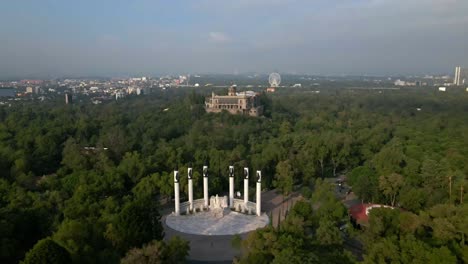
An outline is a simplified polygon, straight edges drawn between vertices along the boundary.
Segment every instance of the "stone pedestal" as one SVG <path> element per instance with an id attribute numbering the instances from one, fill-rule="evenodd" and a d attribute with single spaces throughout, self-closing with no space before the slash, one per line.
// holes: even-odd
<path id="1" fill-rule="evenodd" d="M 179 194 L 180 196 L 179 176 L 178 171 L 174 171 L 174 184 L 175 202 L 175 212 L 174 210 L 175 215 L 180 215 L 180 199 Z"/>
<path id="2" fill-rule="evenodd" d="M 257 175 L 256 192 L 256 212 L 257 216 L 260 216 L 261 214 L 261 171 L 257 171 Z"/>
<path id="3" fill-rule="evenodd" d="M 193 187 L 192 176 L 193 172 L 192 168 L 188 168 L 188 189 L 189 207 L 190 211 L 193 211 Z"/>
<path id="4" fill-rule="evenodd" d="M 232 208 L 234 207 L 234 179 L 235 178 L 231 177 L 229 179 L 229 207 Z"/>
<path id="5" fill-rule="evenodd" d="M 208 189 L 208 166 L 203 166 L 203 180 L 204 198 L 204 207 L 207 208 L 208 208 L 209 204 Z"/>
<path id="6" fill-rule="evenodd" d="M 246 167 L 244 167 L 244 204 L 247 205 L 248 201 L 248 192 L 249 176 L 249 169 Z"/>
<path id="7" fill-rule="evenodd" d="M 229 166 L 229 207 L 232 208 L 234 207 L 234 166 Z"/>

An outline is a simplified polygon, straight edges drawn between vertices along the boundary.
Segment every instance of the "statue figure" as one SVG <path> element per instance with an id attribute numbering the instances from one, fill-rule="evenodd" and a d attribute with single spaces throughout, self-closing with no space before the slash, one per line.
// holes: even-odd
<path id="1" fill-rule="evenodd" d="M 227 197 L 225 196 L 220 198 L 217 194 L 216 196 L 212 196 L 210 199 L 210 205 L 209 207 L 211 215 L 217 218 L 219 218 L 224 217 L 227 206 Z"/>

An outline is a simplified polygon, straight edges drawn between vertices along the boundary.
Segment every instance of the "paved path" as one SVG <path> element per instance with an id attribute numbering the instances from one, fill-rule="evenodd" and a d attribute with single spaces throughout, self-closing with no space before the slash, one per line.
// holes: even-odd
<path id="1" fill-rule="evenodd" d="M 272 190 L 262 193 L 262 201 L 263 199 L 262 206 L 263 210 L 269 215 L 272 222 L 272 227 L 277 227 L 279 223 L 283 221 L 292 207 L 299 200 L 303 197 L 297 192 L 293 193 L 287 197 L 277 193 L 276 190 Z"/>
<path id="2" fill-rule="evenodd" d="M 232 211 L 229 208 L 224 211 L 224 216 L 218 218 L 213 216 L 210 212 L 200 212 L 193 214 L 176 216 L 171 214 L 166 216 L 166 225 L 173 229 L 184 233 L 200 235 L 232 235 L 244 233 L 247 233 L 254 230 L 265 227 L 269 222 L 269 218 L 266 214 L 262 214 L 260 217 L 255 215 L 249 215 L 238 212 Z"/>
<path id="3" fill-rule="evenodd" d="M 188 258 L 193 263 L 231 263 L 234 257 L 239 254 L 239 251 L 231 246 L 231 242 L 234 237 L 229 235 L 223 236 L 211 236 L 197 235 L 182 233 L 168 227 L 165 223 L 165 217 L 161 220 L 165 230 L 165 239 L 169 239 L 174 236 L 179 236 L 186 240 L 190 241 L 190 250 Z M 240 237 L 245 238 L 245 234 Z"/>

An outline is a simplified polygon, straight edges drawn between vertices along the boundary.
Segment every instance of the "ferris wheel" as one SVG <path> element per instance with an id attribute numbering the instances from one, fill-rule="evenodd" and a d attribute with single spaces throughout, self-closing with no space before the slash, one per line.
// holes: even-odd
<path id="1" fill-rule="evenodd" d="M 271 87 L 277 87 L 279 86 L 281 82 L 281 78 L 280 74 L 275 72 L 276 73 L 271 73 L 269 76 L 269 83 Z"/>

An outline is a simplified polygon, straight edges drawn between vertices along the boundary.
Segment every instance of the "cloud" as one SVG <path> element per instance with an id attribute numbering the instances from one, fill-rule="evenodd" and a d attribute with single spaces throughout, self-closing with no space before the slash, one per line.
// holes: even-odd
<path id="1" fill-rule="evenodd" d="M 226 33 L 220 32 L 209 32 L 209 38 L 211 42 L 220 43 L 226 43 L 231 41 L 231 39 Z"/>
<path id="2" fill-rule="evenodd" d="M 267 72 L 271 70 L 331 74 L 337 73 L 372 74 L 415 73 L 437 73 L 452 72 L 452 66 L 468 62 L 468 35 L 464 33 L 468 27 L 468 0 L 241 0 L 235 1 L 202 0 L 198 1 L 145 1 L 145 8 L 135 8 L 133 4 L 126 3 L 118 8 L 112 5 L 109 15 L 99 14 L 92 21 L 84 3 L 76 4 L 84 8 L 75 12 L 75 20 L 67 16 L 50 16 L 46 21 L 28 5 L 18 4 L 16 9 L 0 9 L 0 35 L 8 36 L 0 47 L 0 74 L 11 73 L 34 72 L 41 68 L 51 72 L 82 73 L 95 74 L 121 72 L 175 73 L 182 72 L 231 72 L 237 68 L 240 72 L 247 71 Z M 36 23 L 16 19 L 10 14 L 21 12 Z M 85 26 L 80 21 L 91 21 L 93 27 Z M 159 10 L 161 15 L 154 16 L 154 10 Z M 178 10 L 178 12 L 162 12 L 161 10 Z M 63 12 L 69 4 L 63 4 Z M 55 14 L 67 14 L 58 10 Z M 110 23 L 117 18 L 118 23 Z"/>

